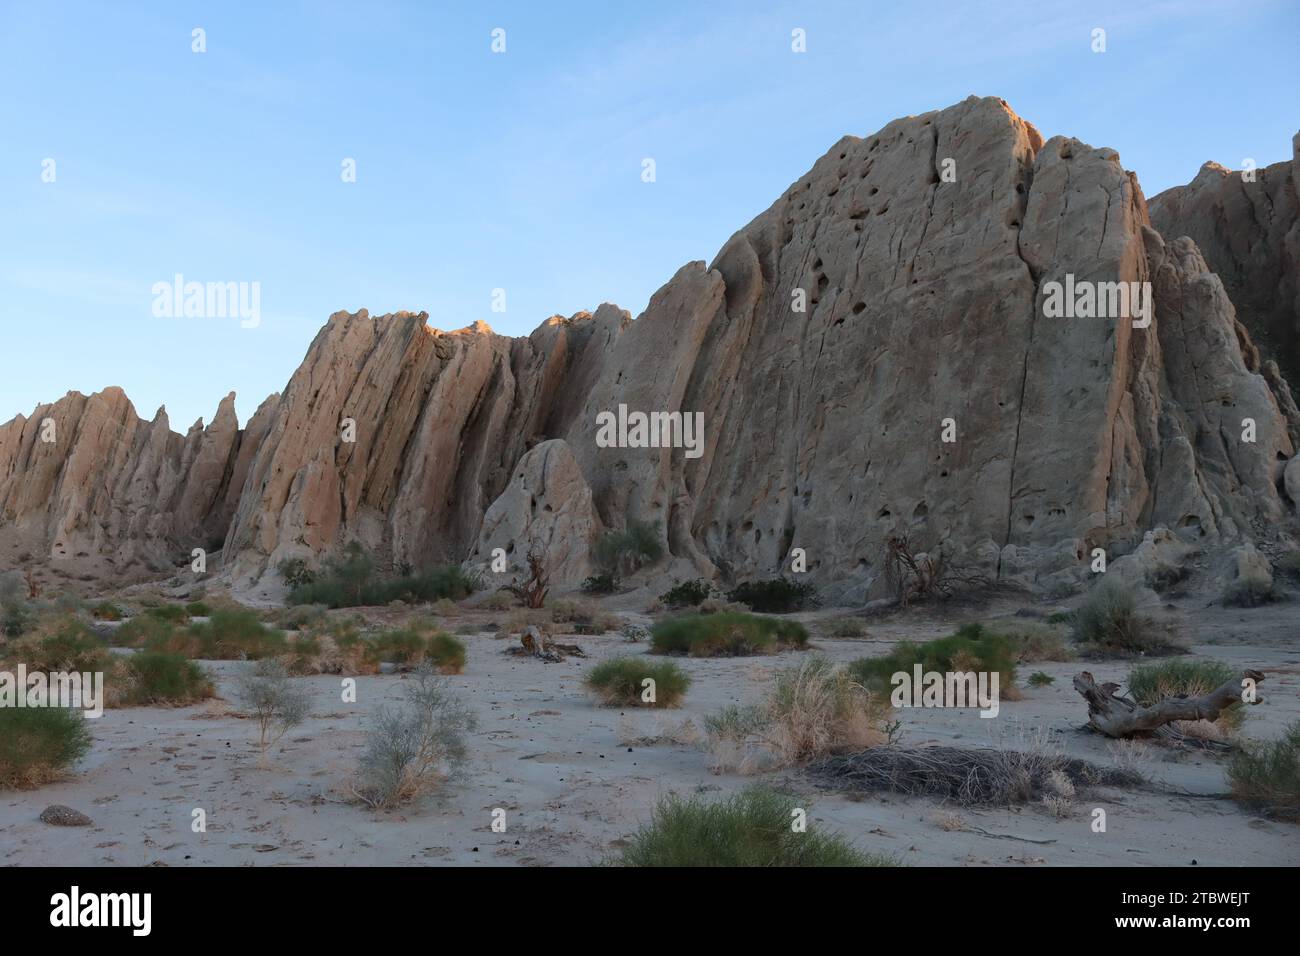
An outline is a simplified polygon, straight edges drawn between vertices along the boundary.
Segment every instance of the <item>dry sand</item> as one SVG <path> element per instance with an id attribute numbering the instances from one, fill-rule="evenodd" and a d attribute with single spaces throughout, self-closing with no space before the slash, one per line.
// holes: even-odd
<path id="1" fill-rule="evenodd" d="M 1139 768 L 1166 791 L 1104 790 L 1076 799 L 1068 815 L 1059 819 L 1042 806 L 971 810 L 888 794 L 857 798 L 816 790 L 796 771 L 747 776 L 713 773 L 706 751 L 688 743 L 628 744 L 626 737 L 655 737 L 728 704 L 757 699 L 774 669 L 792 664 L 794 656 L 679 661 L 695 680 L 681 708 L 657 711 L 599 707 L 582 688 L 583 674 L 602 657 L 647 651 L 617 634 L 574 638 L 591 656 L 552 664 L 503 654 L 507 643 L 485 633 L 469 636 L 466 672 L 446 679 L 475 709 L 480 721 L 468 772 L 422 803 L 391 813 L 373 812 L 348 799 L 348 781 L 361 751 L 368 714 L 403 695 L 402 675 L 359 676 L 357 704 L 342 703 L 339 676 L 303 677 L 317 699 L 311 717 L 282 740 L 265 769 L 258 766 L 254 726 L 223 700 L 181 709 L 140 708 L 108 711 L 93 724 L 94 750 L 69 779 L 34 791 L 0 793 L 0 862 L 10 865 L 586 865 L 612 856 L 665 793 L 725 795 L 762 779 L 798 794 L 813 821 L 844 834 L 862 848 L 919 865 L 1294 865 L 1300 862 L 1300 827 L 1261 818 L 1226 798 L 1225 757 L 1152 746 Z M 1004 701 L 997 719 L 981 719 L 976 710 L 901 710 L 902 743 L 976 746 L 1044 738 L 1064 752 L 1102 763 L 1113 761 L 1109 741 L 1081 729 L 1086 717 L 1083 702 L 1070 687 L 1071 675 L 1086 667 L 1101 679 L 1124 680 L 1129 662 L 1033 664 L 1021 676 L 1038 669 L 1057 677 L 1050 687 L 1025 689 L 1022 701 Z M 1252 708 L 1243 733 L 1250 738 L 1272 737 L 1300 714 L 1300 655 L 1293 606 L 1236 611 L 1185 602 L 1162 612 L 1176 620 L 1195 653 L 1266 671 L 1265 704 Z M 897 639 L 925 639 L 949 633 L 957 619 L 1011 614 L 1016 604 L 963 613 L 914 611 L 870 623 L 866 639 L 813 638 L 817 651 L 839 662 L 886 652 Z M 72 805 L 95 820 L 91 828 L 57 828 L 37 820 L 50 803 Z M 221 696 L 233 699 L 233 677 L 245 663 L 210 662 Z M 1107 812 L 1106 833 L 1091 831 L 1093 807 Z M 206 811 L 207 832 L 191 832 L 192 810 Z M 491 831 L 493 809 L 506 810 L 506 833 Z M 628 600 L 620 607 L 626 619 L 649 623 Z M 493 616 L 480 612 L 447 620 L 453 626 Z"/>

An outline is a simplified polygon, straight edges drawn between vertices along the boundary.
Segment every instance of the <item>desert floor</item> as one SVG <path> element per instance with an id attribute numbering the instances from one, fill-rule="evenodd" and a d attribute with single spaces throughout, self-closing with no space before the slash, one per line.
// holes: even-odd
<path id="1" fill-rule="evenodd" d="M 796 655 L 678 661 L 695 679 L 682 707 L 668 711 L 598 707 L 582 687 L 583 674 L 601 657 L 647 651 L 616 633 L 575 639 L 590 657 L 554 663 L 503 654 L 508 643 L 486 631 L 462 638 L 470 655 L 464 673 L 446 679 L 474 708 L 480 720 L 470 769 L 427 800 L 396 813 L 375 813 L 349 799 L 348 784 L 362 746 L 368 713 L 401 697 L 406 678 L 397 674 L 358 677 L 358 704 L 343 704 L 337 676 L 305 677 L 321 701 L 307 721 L 289 733 L 260 768 L 251 723 L 223 699 L 192 707 L 109 710 L 93 724 L 94 750 L 70 778 L 35 791 L 0 793 L 0 862 L 10 865 L 585 865 L 605 861 L 648 818 L 657 799 L 670 792 L 719 796 L 762 780 L 798 795 L 817 824 L 844 834 L 861 847 L 915 865 L 1239 865 L 1300 863 L 1300 827 L 1261 818 L 1227 798 L 1224 755 L 1151 745 L 1137 766 L 1153 783 L 1141 790 L 1102 790 L 1078 797 L 1062 819 L 1040 805 L 976 811 L 890 794 L 852 797 L 819 790 L 796 770 L 750 775 L 712 772 L 710 755 L 698 744 L 649 739 L 685 736 L 722 705 L 756 699 L 774 669 L 789 665 Z M 899 711 L 906 746 L 942 743 L 975 746 L 1043 739 L 1064 752 L 1107 765 L 1117 759 L 1107 740 L 1083 729 L 1087 710 L 1069 680 L 1085 668 L 1102 680 L 1124 680 L 1130 661 L 1032 664 L 1057 682 L 1003 703 L 997 719 L 981 719 L 976 710 L 910 709 Z M 1265 702 L 1251 709 L 1242 733 L 1249 738 L 1271 737 L 1300 715 L 1300 645 L 1294 604 L 1233 611 L 1191 599 L 1161 608 L 1195 653 L 1266 671 Z M 943 637 L 961 620 L 1008 616 L 1025 603 L 995 602 L 976 611 L 915 609 L 868 621 L 868 637 L 848 640 L 814 636 L 815 651 L 840 662 L 886 652 L 897 640 Z M 72 806 L 94 819 L 91 828 L 48 827 L 37 816 L 51 803 Z M 221 698 L 232 698 L 232 677 L 244 663 L 212 662 Z M 649 623 L 635 597 L 603 602 L 632 622 Z M 445 620 L 457 627 L 502 616 L 467 610 Z M 1107 810 L 1106 833 L 1091 831 L 1094 807 Z M 493 808 L 506 810 L 506 832 L 491 831 Z M 190 831 L 195 808 L 206 811 L 206 833 Z M 795 614 L 814 627 L 832 613 Z"/>

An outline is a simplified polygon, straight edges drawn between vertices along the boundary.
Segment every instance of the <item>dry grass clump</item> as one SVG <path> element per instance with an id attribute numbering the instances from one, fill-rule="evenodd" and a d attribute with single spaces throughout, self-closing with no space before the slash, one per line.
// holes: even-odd
<path id="1" fill-rule="evenodd" d="M 1152 706 L 1165 699 L 1181 697 L 1198 697 L 1209 693 L 1235 677 L 1238 671 L 1221 661 L 1174 658 L 1132 668 L 1128 680 L 1129 692 L 1135 701 L 1142 706 Z M 1245 705 L 1239 701 L 1221 712 L 1217 721 L 1174 721 L 1174 728 L 1186 735 L 1214 741 L 1223 741 L 1243 723 L 1246 714 Z"/>
<path id="2" fill-rule="evenodd" d="M 548 609 L 527 609 L 519 608 L 512 612 L 493 636 L 498 640 L 504 640 L 523 633 L 530 626 L 536 626 L 549 632 L 550 628 L 552 611 Z"/>
<path id="3" fill-rule="evenodd" d="M 489 594 L 482 600 L 477 603 L 476 607 L 483 610 L 494 611 L 504 611 L 515 607 L 517 603 L 514 597 L 510 592 L 503 590 L 497 590 Z"/>
<path id="4" fill-rule="evenodd" d="M 1066 783 L 1076 789 L 1092 786 L 1136 786 L 1142 778 L 1131 770 L 1103 767 L 1035 747 L 1025 750 L 939 746 L 916 748 L 891 746 L 824 758 L 809 766 L 806 771 L 820 787 L 860 793 L 889 792 L 950 800 L 962 807 L 1005 806 L 1042 801 L 1044 797 L 1061 797 Z"/>
<path id="5" fill-rule="evenodd" d="M 715 770 L 732 770 L 745 773 L 803 763 L 824 755 L 880 746 L 888 742 L 895 727 L 888 722 L 890 710 L 886 699 L 875 696 L 854 680 L 846 669 L 816 656 L 778 673 L 767 696 L 761 702 L 744 706 L 733 705 L 704 720 Z"/>
<path id="6" fill-rule="evenodd" d="M 862 638 L 868 636 L 868 630 L 864 621 L 856 617 L 841 617 L 824 623 L 821 628 L 822 634 L 827 637 L 836 638 Z"/>
<path id="7" fill-rule="evenodd" d="M 1234 798 L 1272 817 L 1293 822 L 1300 822 L 1300 720 L 1288 726 L 1280 738 L 1259 744 L 1246 746 L 1234 754 L 1228 769 L 1228 775 Z"/>
<path id="8" fill-rule="evenodd" d="M 556 624 L 570 624 L 571 628 L 557 628 L 558 632 L 591 635 L 603 634 L 618 630 L 622 622 L 617 615 L 604 612 L 589 604 L 565 600 L 561 600 L 552 603 L 550 610 L 550 620 Z"/>

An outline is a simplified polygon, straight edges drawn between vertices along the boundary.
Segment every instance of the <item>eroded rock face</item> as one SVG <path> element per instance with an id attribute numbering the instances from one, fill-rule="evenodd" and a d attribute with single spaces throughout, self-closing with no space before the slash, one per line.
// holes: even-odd
<path id="1" fill-rule="evenodd" d="M 285 557 L 317 555 L 357 539 L 391 562 L 489 561 L 491 549 L 545 547 L 556 583 L 575 583 L 590 573 L 588 548 L 602 527 L 658 521 L 675 569 L 731 579 L 773 575 L 788 567 L 792 547 L 807 551 L 808 576 L 830 600 L 856 601 L 883 593 L 885 540 L 905 533 L 918 553 L 942 548 L 992 578 L 1055 590 L 1085 578 L 1094 548 L 1123 556 L 1157 533 L 1203 550 L 1284 533 L 1293 510 L 1283 493 L 1285 463 L 1295 456 L 1294 403 L 1282 379 L 1262 361 L 1225 288 L 1192 242 L 1153 230 L 1140 186 L 1114 153 L 1059 136 L 1047 142 L 997 98 L 972 98 L 947 109 L 894 121 L 872 137 L 845 137 L 767 211 L 731 238 L 710 265 L 689 262 L 657 293 L 637 322 L 613 306 L 547 322 L 526 338 L 501 337 L 482 325 L 447 333 L 429 328 L 423 313 L 332 315 L 283 393 L 266 401 L 237 440 L 226 417 L 185 438 L 137 422 L 125 451 L 93 428 L 62 458 L 35 450 L 24 418 L 0 428 L 4 516 L 65 537 L 83 526 L 89 544 L 111 549 L 142 535 L 169 539 L 226 524 L 224 573 L 239 585 L 258 580 Z M 598 442 L 600 419 L 620 412 L 703 417 L 703 434 L 692 448 Z M 77 497 L 75 477 L 98 467 L 120 476 L 93 501 Z M 1061 289 L 1101 288 L 1091 308 L 1073 300 L 1063 314 Z M 125 413 L 107 398 L 91 420 L 126 421 Z M 161 520 L 145 503 L 171 501 Z"/>
<path id="2" fill-rule="evenodd" d="M 1164 191 L 1150 201 L 1151 223 L 1168 239 L 1186 236 L 1194 240 L 1211 269 L 1219 275 L 1243 323 L 1268 356 L 1276 359 L 1293 390 L 1300 384 L 1300 201 L 1297 191 L 1300 180 L 1300 132 L 1292 140 L 1293 159 L 1252 171 L 1253 179 L 1212 161 L 1204 164 L 1192 183 Z"/>

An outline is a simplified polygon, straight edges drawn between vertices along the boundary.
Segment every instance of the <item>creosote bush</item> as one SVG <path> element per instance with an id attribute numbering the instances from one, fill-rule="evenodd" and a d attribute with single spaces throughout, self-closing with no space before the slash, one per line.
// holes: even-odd
<path id="1" fill-rule="evenodd" d="M 607 705 L 658 707 L 675 707 L 680 701 L 691 684 L 691 678 L 677 665 L 669 661 L 650 662 L 644 655 L 616 657 L 602 661 L 588 671 L 585 681 L 586 686 Z M 652 685 L 645 685 L 646 680 L 654 681 Z"/>
<path id="2" fill-rule="evenodd" d="M 840 835 L 824 833 L 810 822 L 805 832 L 795 832 L 797 801 L 767 789 L 752 788 L 726 799 L 711 802 L 698 797 L 684 799 L 672 794 L 659 802 L 650 823 L 631 836 L 618 861 L 623 866 L 652 867 L 837 867 L 898 865 L 893 860 L 859 851 Z"/>
<path id="3" fill-rule="evenodd" d="M 1275 740 L 1246 746 L 1234 753 L 1228 769 L 1228 776 L 1234 798 L 1273 817 L 1294 822 L 1300 822 L 1300 720 L 1288 726 L 1281 737 Z"/>
<path id="4" fill-rule="evenodd" d="M 90 751 L 92 740 L 87 721 L 80 710 L 51 707 L 0 707 L 0 789 L 27 788 L 36 787 L 58 779 Z"/>
<path id="5" fill-rule="evenodd" d="M 1154 628 L 1152 624 L 1137 611 L 1137 595 L 1132 587 L 1115 578 L 1104 578 L 1090 592 L 1082 605 L 1075 611 L 1072 619 L 1073 635 L 1076 641 L 1095 650 L 1123 654 L 1138 654 L 1176 651 L 1180 648 Z"/>
<path id="6" fill-rule="evenodd" d="M 429 667 L 420 667 L 408 686 L 406 704 L 400 708 L 384 707 L 375 716 L 352 788 L 358 799 L 375 809 L 387 809 L 409 802 L 430 791 L 462 768 L 469 756 L 468 737 L 478 727 L 474 714 Z"/>
<path id="7" fill-rule="evenodd" d="M 774 653 L 787 648 L 802 648 L 808 641 L 808 632 L 800 623 L 741 613 L 719 613 L 684 616 L 660 621 L 653 626 L 651 642 L 652 648 L 657 653 L 686 654 L 696 657 L 737 656 Z"/>
<path id="8" fill-rule="evenodd" d="M 801 610 L 818 604 L 815 586 L 810 583 L 789 581 L 786 577 L 740 583 L 726 595 L 729 601 L 745 605 L 754 612 L 783 614 Z"/>
<path id="9" fill-rule="evenodd" d="M 891 678 L 896 673 L 903 672 L 913 676 L 915 665 L 920 664 L 923 672 L 999 673 L 999 696 L 1015 700 L 1016 650 L 1013 641 L 1006 636 L 989 631 L 981 624 L 969 623 L 950 636 L 922 643 L 901 640 L 889 654 L 879 657 L 858 659 L 850 665 L 850 671 L 859 682 L 873 691 L 888 693 L 891 688 Z"/>

